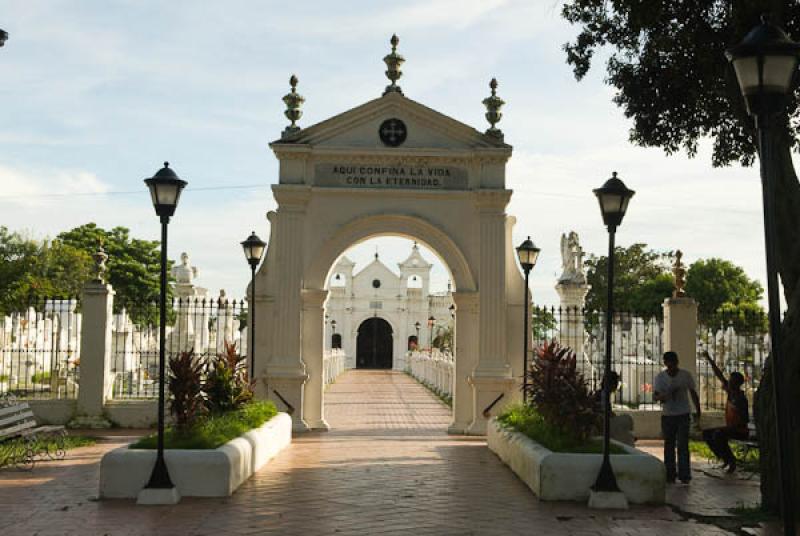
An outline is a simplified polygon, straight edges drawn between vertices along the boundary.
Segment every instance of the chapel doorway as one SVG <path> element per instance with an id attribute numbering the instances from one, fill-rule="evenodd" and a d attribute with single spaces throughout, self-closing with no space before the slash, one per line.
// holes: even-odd
<path id="1" fill-rule="evenodd" d="M 360 369 L 391 369 L 393 365 L 393 343 L 392 328 L 386 320 L 377 317 L 373 317 L 362 322 L 358 329 L 356 356 L 356 367 Z"/>

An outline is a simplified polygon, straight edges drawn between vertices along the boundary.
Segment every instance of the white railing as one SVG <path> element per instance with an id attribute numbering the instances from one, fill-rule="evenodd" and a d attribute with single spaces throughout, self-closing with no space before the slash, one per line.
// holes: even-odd
<path id="1" fill-rule="evenodd" d="M 452 397 L 454 372 L 454 358 L 451 352 L 447 351 L 443 352 L 435 349 L 431 352 L 421 351 L 408 352 L 406 358 L 406 372 L 438 394 L 448 398 Z"/>
<path id="2" fill-rule="evenodd" d="M 326 350 L 323 357 L 323 366 L 324 384 L 327 385 L 333 382 L 338 376 L 344 372 L 345 368 L 345 352 L 341 349 L 333 349 L 329 350 Z"/>

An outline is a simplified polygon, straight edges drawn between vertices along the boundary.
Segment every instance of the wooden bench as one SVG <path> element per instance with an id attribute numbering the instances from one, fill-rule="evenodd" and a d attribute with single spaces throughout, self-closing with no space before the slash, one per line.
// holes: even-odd
<path id="1" fill-rule="evenodd" d="M 27 470 L 32 470 L 36 459 L 63 459 L 65 455 L 65 445 L 66 431 L 64 427 L 55 425 L 41 426 L 37 425 L 33 412 L 27 402 L 10 401 L 4 406 L 0 405 L 0 467 L 8 465 Z M 49 439 L 55 439 L 55 449 L 49 446 Z"/>

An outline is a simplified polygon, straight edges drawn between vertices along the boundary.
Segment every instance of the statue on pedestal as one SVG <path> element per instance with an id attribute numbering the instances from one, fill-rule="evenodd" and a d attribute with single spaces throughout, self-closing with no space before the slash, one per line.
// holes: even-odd
<path id="1" fill-rule="evenodd" d="M 559 283 L 586 284 L 586 276 L 583 264 L 583 259 L 585 254 L 579 243 L 579 239 L 576 232 L 572 231 L 568 234 L 562 234 L 561 241 L 562 269 L 562 273 L 559 279 Z"/>

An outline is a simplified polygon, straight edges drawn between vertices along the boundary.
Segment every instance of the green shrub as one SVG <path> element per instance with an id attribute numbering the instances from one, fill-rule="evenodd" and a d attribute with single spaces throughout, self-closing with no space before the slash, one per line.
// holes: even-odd
<path id="1" fill-rule="evenodd" d="M 261 426 L 277 414 L 277 409 L 271 401 L 252 401 L 244 405 L 240 409 L 221 414 L 210 415 L 200 419 L 189 429 L 183 432 L 179 432 L 173 428 L 168 428 L 165 432 L 165 449 L 214 449 L 254 428 Z M 154 434 L 143 438 L 128 448 L 139 449 L 155 449 L 158 437 Z"/>
<path id="2" fill-rule="evenodd" d="M 206 407 L 211 414 L 218 414 L 239 409 L 253 398 L 253 390 L 252 385 L 248 380 L 246 364 L 245 359 L 238 354 L 235 343 L 225 342 L 225 352 L 217 355 L 209 364 L 205 385 L 206 396 Z"/>
<path id="3" fill-rule="evenodd" d="M 579 441 L 585 441 L 598 426 L 601 417 L 595 395 L 590 389 L 582 374 L 577 371 L 575 353 L 570 349 L 559 345 L 554 341 L 535 349 L 535 356 L 527 372 L 527 398 L 536 411 L 552 429 L 560 430 Z"/>
<path id="4" fill-rule="evenodd" d="M 39 384 L 45 384 L 50 382 L 51 374 L 49 370 L 44 372 L 40 372 L 34 373 L 31 377 L 31 382 Z"/>
<path id="5" fill-rule="evenodd" d="M 193 349 L 186 352 L 182 352 L 169 359 L 169 373 L 170 411 L 173 417 L 176 429 L 180 431 L 188 430 L 206 410 L 203 392 L 203 363 L 195 358 Z"/>
<path id="6" fill-rule="evenodd" d="M 525 435 L 551 451 L 566 453 L 602 453 L 602 441 L 598 439 L 588 439 L 579 437 L 573 430 L 560 428 L 549 422 L 533 407 L 519 404 L 510 407 L 497 418 L 501 424 Z M 611 444 L 611 454 L 628 454 L 625 450 L 615 444 Z"/>

